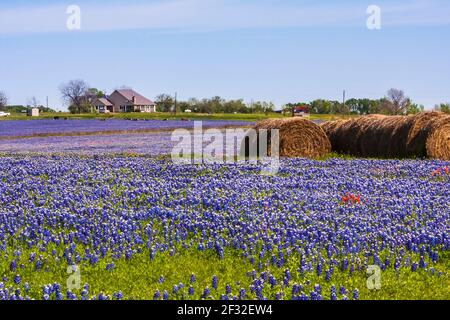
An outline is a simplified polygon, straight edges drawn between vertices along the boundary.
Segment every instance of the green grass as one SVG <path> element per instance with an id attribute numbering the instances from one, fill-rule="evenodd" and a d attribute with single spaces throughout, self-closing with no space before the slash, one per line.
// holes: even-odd
<path id="1" fill-rule="evenodd" d="M 160 120 L 164 119 L 175 120 L 183 119 L 196 120 L 235 120 L 252 122 L 270 118 L 286 118 L 291 116 L 289 115 L 283 116 L 282 114 L 272 113 L 267 115 L 263 114 L 199 114 L 193 113 L 189 114 L 185 113 L 179 113 L 175 115 L 171 113 L 130 113 L 108 114 L 80 114 L 58 113 L 49 114 L 43 114 L 39 117 L 31 117 L 21 114 L 12 114 L 11 117 L 5 118 L 0 118 L 0 121 L 13 120 L 28 120 L 51 119 L 55 117 L 74 119 L 149 119 Z M 354 116 L 334 115 L 320 115 L 312 114 L 309 120 L 321 120 L 325 121 L 352 117 Z"/>
<path id="2" fill-rule="evenodd" d="M 115 292 L 122 291 L 127 299 L 152 299 L 155 291 L 168 291 L 171 299 L 199 299 L 205 287 L 209 287 L 213 298 L 218 299 L 225 291 L 225 285 L 230 284 L 234 295 L 238 295 L 240 288 L 247 288 L 247 299 L 255 299 L 255 295 L 248 290 L 252 281 L 246 274 L 255 268 L 247 259 L 242 258 L 235 250 L 227 250 L 223 259 L 219 259 L 213 251 L 200 252 L 194 248 L 184 250 L 180 248 L 171 256 L 168 252 L 158 254 L 152 261 L 147 250 L 134 256 L 131 260 L 120 259 L 115 261 L 115 268 L 111 271 L 106 271 L 106 265 L 114 260 L 106 258 L 101 259 L 99 264 L 93 266 L 85 262 L 80 265 L 81 285 L 89 283 L 91 293 L 103 293 L 111 296 Z M 305 295 L 314 290 L 314 285 L 321 284 L 323 298 L 329 299 L 331 286 L 335 285 L 339 291 L 339 286 L 345 286 L 349 291 L 348 298 L 352 299 L 353 289 L 358 288 L 361 299 L 366 300 L 399 300 L 419 299 L 424 300 L 450 300 L 450 285 L 448 273 L 450 262 L 448 253 L 444 253 L 441 261 L 432 266 L 436 270 L 433 275 L 430 269 L 420 269 L 416 272 L 412 272 L 407 268 L 401 268 L 399 273 L 391 267 L 381 274 L 381 290 L 369 290 L 366 283 L 368 277 L 365 270 L 357 270 L 353 273 L 336 270 L 331 281 L 326 281 L 325 276 L 319 276 L 314 272 L 308 272 L 303 275 L 297 272 L 299 261 L 295 255 L 290 258 L 282 270 L 268 264 L 263 271 L 268 271 L 278 279 L 282 279 L 285 269 L 290 269 L 292 276 L 292 283 L 302 284 Z M 51 255 L 52 245 L 42 255 L 47 258 L 42 270 L 35 271 L 25 258 L 20 262 L 26 267 L 19 272 L 22 276 L 22 284 L 27 281 L 32 288 L 29 294 L 32 298 L 42 299 L 42 286 L 49 284 L 60 283 L 64 292 L 68 277 L 67 270 L 68 264 L 64 261 L 59 261 Z M 290 300 L 292 287 L 286 287 L 280 282 L 273 288 L 265 286 L 264 295 L 270 299 L 275 299 L 276 293 L 283 292 L 286 298 Z M 0 266 L 0 276 L 9 278 L 12 286 L 12 279 L 16 273 L 8 271 L 9 259 L 2 259 Z M 195 295 L 190 297 L 187 293 L 191 273 L 196 273 L 197 282 L 193 284 Z M 181 282 L 185 285 L 185 289 L 176 295 L 172 294 L 172 286 Z M 218 275 L 219 287 L 217 291 L 211 288 L 212 275 Z M 23 249 L 23 257 L 29 256 L 29 250 Z M 160 276 L 164 276 L 165 282 L 159 283 Z M 82 289 L 72 291 L 79 295 Z M 436 275 L 439 271 L 443 272 L 442 276 Z M 58 250 L 58 255 L 62 254 L 62 250 Z M 14 245 L 14 251 L 19 248 Z M 338 293 L 338 299 L 343 297 Z M 419 257 L 412 258 L 418 261 Z"/>

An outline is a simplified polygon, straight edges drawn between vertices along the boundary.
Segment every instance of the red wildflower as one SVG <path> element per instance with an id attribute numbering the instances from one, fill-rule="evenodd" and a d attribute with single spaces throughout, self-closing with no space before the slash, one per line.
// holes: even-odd
<path id="1" fill-rule="evenodd" d="M 363 201 L 361 201 L 361 196 L 359 195 L 357 196 L 353 194 L 349 193 L 346 194 L 346 195 L 342 197 L 342 202 L 345 204 L 350 203 L 355 204 L 359 204 Z"/>
<path id="2" fill-rule="evenodd" d="M 432 172 L 432 176 L 437 176 L 442 174 L 441 169 L 438 169 Z"/>

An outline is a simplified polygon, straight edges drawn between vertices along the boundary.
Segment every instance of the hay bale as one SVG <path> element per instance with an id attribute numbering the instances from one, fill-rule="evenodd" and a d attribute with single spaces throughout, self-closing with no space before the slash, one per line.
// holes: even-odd
<path id="1" fill-rule="evenodd" d="M 355 143 L 357 144 L 358 156 L 376 157 L 378 153 L 378 144 L 379 140 L 377 137 L 381 132 L 382 128 L 380 128 L 378 120 L 385 118 L 387 116 L 379 115 L 369 115 L 358 119 L 358 123 L 360 124 L 360 128 L 356 137 L 355 138 Z M 374 135 L 373 132 L 378 132 Z"/>
<path id="2" fill-rule="evenodd" d="M 346 120 L 338 120 L 336 121 L 329 121 L 321 123 L 320 124 L 319 126 L 324 130 L 324 132 L 328 134 L 329 133 L 331 134 L 335 132 L 336 131 L 338 126 L 342 124 Z"/>
<path id="3" fill-rule="evenodd" d="M 354 138 L 359 130 L 358 122 L 354 119 L 346 121 L 339 126 L 336 131 L 336 144 L 337 148 L 336 151 L 343 154 L 357 154 L 356 145 Z"/>
<path id="4" fill-rule="evenodd" d="M 430 134 L 427 139 L 426 145 L 427 155 L 430 158 L 444 160 L 450 160 L 450 116 L 441 115 L 441 116 L 432 120 L 430 125 L 431 129 Z"/>
<path id="5" fill-rule="evenodd" d="M 433 126 L 433 122 L 437 119 L 441 118 L 445 116 L 445 114 L 440 112 L 425 112 L 413 116 L 414 123 L 410 131 L 408 136 L 407 147 L 407 153 L 415 155 L 422 158 L 428 156 L 427 149 L 427 140 L 431 133 Z"/>
<path id="6" fill-rule="evenodd" d="M 396 158 L 421 158 L 425 157 L 444 160 L 450 160 L 450 116 L 439 112 L 428 112 L 412 116 L 393 116 L 373 115 L 361 117 L 349 120 L 342 120 L 326 122 L 320 125 L 321 131 L 325 133 L 334 152 L 363 157 Z M 291 141 L 290 137 L 300 136 L 304 137 L 308 136 L 315 137 L 317 126 L 310 128 L 312 123 L 303 119 L 292 119 L 286 120 L 266 120 L 257 124 L 256 129 L 280 129 L 280 151 L 282 156 L 316 157 L 328 153 L 327 143 L 319 136 L 309 139 L 305 138 Z M 297 133 L 297 126 L 302 129 Z M 314 145 L 313 142 L 319 142 L 319 145 Z M 256 137 L 252 143 L 257 143 Z"/>
<path id="7" fill-rule="evenodd" d="M 411 116 L 399 116 L 393 124 L 392 122 L 392 133 L 390 137 L 386 157 L 389 158 L 395 157 L 396 158 L 403 158 L 416 157 L 415 153 L 408 153 L 407 145 L 409 134 L 415 122 L 414 118 Z"/>
<path id="8" fill-rule="evenodd" d="M 329 139 L 333 150 L 335 150 L 339 149 L 338 139 L 337 136 L 337 132 L 339 129 L 347 120 L 339 120 L 335 121 L 331 121 L 325 122 L 320 124 L 320 126 L 326 134 L 327 135 Z"/>
<path id="9" fill-rule="evenodd" d="M 385 116 L 377 115 L 371 115 L 369 116 L 361 117 L 348 120 L 344 120 L 328 122 L 321 125 L 328 137 L 332 145 L 332 149 L 334 152 L 358 156 L 362 156 L 366 155 L 375 156 L 378 152 L 377 146 L 380 139 L 374 137 L 369 133 L 378 127 L 373 125 L 376 124 L 378 119 L 385 118 Z"/>
<path id="10" fill-rule="evenodd" d="M 446 159 L 448 144 L 447 138 L 448 122 L 449 117 L 437 112 L 432 112 L 411 116 L 390 116 L 374 115 L 361 117 L 345 121 L 324 123 L 322 126 L 332 144 L 333 151 L 356 156 L 367 157 L 396 158 L 429 157 L 433 158 Z"/>
<path id="11" fill-rule="evenodd" d="M 378 140 L 375 154 L 377 157 L 390 158 L 402 158 L 410 156 L 407 152 L 407 143 L 409 132 L 415 120 L 409 116 L 391 116 L 389 117 L 380 118 L 375 121 L 375 125 L 379 128 L 376 132 L 369 132 L 368 135 L 375 135 Z"/>
<path id="12" fill-rule="evenodd" d="M 295 157 L 316 158 L 321 157 L 331 152 L 331 145 L 324 131 L 316 124 L 310 121 L 300 118 L 290 118 L 288 119 L 272 119 L 259 122 L 254 128 L 258 134 L 258 136 L 254 136 L 250 138 L 245 138 L 241 146 L 241 155 L 245 154 L 248 158 L 248 151 L 250 146 L 258 145 L 259 150 L 258 141 L 259 131 L 264 129 L 268 131 L 268 146 L 267 154 L 271 155 L 271 143 L 270 130 L 275 129 L 279 129 L 279 138 L 280 146 L 279 155 L 282 157 Z"/>

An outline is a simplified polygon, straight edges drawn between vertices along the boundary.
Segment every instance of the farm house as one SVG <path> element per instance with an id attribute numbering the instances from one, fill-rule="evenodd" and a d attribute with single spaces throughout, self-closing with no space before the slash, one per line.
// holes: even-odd
<path id="1" fill-rule="evenodd" d="M 156 112 L 156 105 L 154 102 L 131 89 L 124 89 L 120 90 L 117 90 L 107 97 L 101 98 L 96 99 L 93 103 L 96 111 L 100 113 L 115 113 L 138 112 L 148 112 L 146 113 Z"/>

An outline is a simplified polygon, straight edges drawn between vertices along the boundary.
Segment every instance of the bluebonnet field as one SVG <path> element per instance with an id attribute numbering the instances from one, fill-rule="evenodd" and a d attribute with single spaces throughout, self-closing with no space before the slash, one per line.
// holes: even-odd
<path id="1" fill-rule="evenodd" d="M 167 130 L 183 128 L 192 129 L 195 123 L 191 121 L 169 120 L 152 120 L 136 119 L 137 121 L 113 119 L 103 120 L 56 120 L 42 119 L 44 120 L 23 121 L 25 120 L 0 121 L 0 137 L 28 136 L 76 133 L 90 133 L 110 131 L 130 131 L 128 132 L 147 130 L 151 131 L 158 130 Z M 237 126 L 247 126 L 253 124 L 249 122 L 229 120 L 206 120 L 202 122 L 204 128 L 214 127 Z"/>
<path id="2" fill-rule="evenodd" d="M 194 126 L 194 121 L 166 120 L 142 120 L 136 121 L 112 119 L 107 121 L 95 120 L 70 120 L 0 121 L 0 154 L 56 154 L 97 155 L 137 155 L 154 156 L 171 154 L 172 148 L 180 142 L 171 140 L 172 130 L 181 129 L 193 130 Z M 238 128 L 252 126 L 251 122 L 228 120 L 207 120 L 201 122 L 203 129 L 218 128 Z"/>
<path id="3" fill-rule="evenodd" d="M 52 136 L 20 138 L 14 137 L 9 137 L 0 141 L 0 154 L 43 155 L 79 155 L 90 156 L 94 155 L 101 156 L 123 155 L 132 156 L 159 156 L 170 155 L 175 146 L 191 149 L 193 147 L 192 142 L 184 141 L 177 137 L 172 138 L 172 132 L 168 131 L 159 131 L 161 132 L 138 133 L 108 134 L 104 132 L 100 132 L 94 135 L 74 135 Z M 196 137 L 204 140 L 203 144 L 205 147 L 215 139 L 209 132 L 205 131 L 201 135 L 190 132 L 192 141 Z M 222 150 L 216 149 L 217 154 L 225 154 L 225 146 Z M 246 129 L 241 129 L 243 135 Z M 225 129 L 220 132 L 224 133 Z"/>
<path id="4" fill-rule="evenodd" d="M 72 154 L 89 156 L 92 155 L 108 155 L 121 154 L 148 155 L 153 156 L 170 154 L 172 149 L 176 142 L 171 141 L 171 132 L 165 131 L 163 132 L 146 133 L 110 134 L 99 134 L 90 136 L 50 136 L 40 137 L 18 138 L 11 137 L 4 140 L 0 140 L 0 153 L 7 154 Z"/>
<path id="5" fill-rule="evenodd" d="M 143 157 L 97 156 L 10 156 L 0 156 L 0 299 L 347 299 L 449 299 L 450 197 L 448 163 L 436 161 L 389 161 L 333 159 L 317 161 L 299 159 L 282 161 L 282 168 L 277 176 L 262 176 L 260 166 L 242 163 L 230 165 L 175 165 L 166 159 Z M 381 290 L 368 290 L 366 272 L 369 265 L 378 265 L 381 270 Z M 80 272 L 80 289 L 67 289 L 67 268 L 77 264 Z"/>

